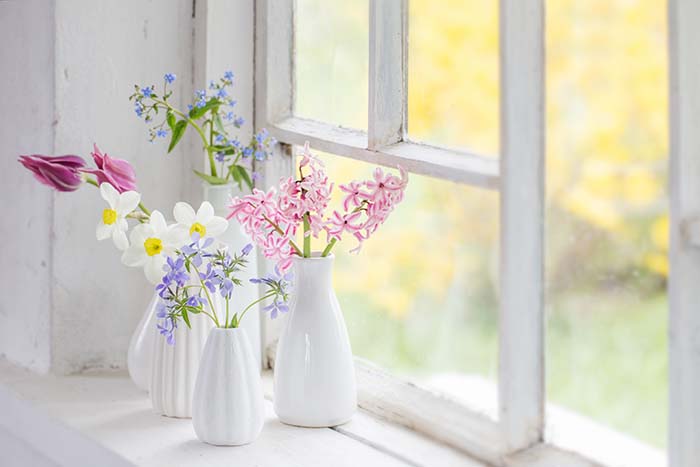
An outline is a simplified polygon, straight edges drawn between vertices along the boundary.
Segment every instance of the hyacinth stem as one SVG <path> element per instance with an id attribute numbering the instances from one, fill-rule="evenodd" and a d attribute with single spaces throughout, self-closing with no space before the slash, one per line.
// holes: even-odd
<path id="1" fill-rule="evenodd" d="M 337 239 L 335 238 L 333 238 L 327 245 L 323 251 L 321 256 L 323 257 L 327 257 L 330 253 L 332 249 L 335 245 L 337 243 Z"/>
<path id="2" fill-rule="evenodd" d="M 303 215 L 303 232 L 304 238 L 303 249 L 304 247 L 303 253 L 303 257 L 307 258 L 311 257 L 311 246 L 310 223 L 310 215 L 308 212 Z"/>
<path id="3" fill-rule="evenodd" d="M 275 230 L 277 232 L 281 235 L 284 236 L 284 231 L 274 222 L 268 217 L 267 216 L 263 214 L 263 217 Z M 296 245 L 294 241 L 290 240 L 289 242 L 291 247 L 293 248 L 297 255 L 302 256 L 304 256 L 300 248 Z"/>

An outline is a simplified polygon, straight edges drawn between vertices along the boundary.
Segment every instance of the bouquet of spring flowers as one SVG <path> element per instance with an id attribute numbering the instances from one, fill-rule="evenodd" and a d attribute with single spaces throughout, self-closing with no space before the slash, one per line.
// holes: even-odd
<path id="1" fill-rule="evenodd" d="M 357 246 L 350 251 L 358 252 L 363 244 L 385 221 L 398 203 L 402 201 L 408 181 L 407 173 L 399 166 L 400 176 L 386 173 L 380 168 L 376 168 L 372 179 L 341 184 L 339 188 L 344 194 L 342 211 L 335 210 L 326 217 L 326 213 L 333 189 L 333 184 L 329 182 L 323 163 L 311 154 L 307 142 L 299 166 L 299 178 L 291 177 L 281 180 L 279 190 L 272 188 L 266 192 L 256 189 L 250 195 L 233 199 L 228 218 L 236 218 L 261 249 L 265 257 L 279 260 L 278 267 L 282 272 L 288 269 L 294 256 L 311 258 L 311 236 L 318 238 L 322 233 L 326 234 L 327 243 L 321 254 L 322 258 L 328 256 L 338 241 L 342 240 L 345 235 L 351 235 L 357 242 Z M 297 241 L 297 234 L 300 230 L 304 234 L 301 246 Z"/>
<path id="2" fill-rule="evenodd" d="M 208 90 L 196 90 L 194 103 L 189 105 L 187 111 L 176 108 L 170 101 L 173 94 L 171 86 L 176 81 L 176 75 L 169 73 L 164 75 L 162 89 L 159 93 L 154 85 L 148 86 L 135 85 L 135 92 L 128 98 L 134 101 L 136 115 L 150 124 L 149 131 L 151 141 L 169 136 L 170 140 L 167 151 L 171 152 L 182 138 L 187 128 L 193 128 L 200 138 L 208 157 L 209 174 L 194 170 L 195 174 L 210 184 L 217 185 L 235 182 L 241 189 L 244 183 L 251 190 L 257 176 L 256 172 L 250 172 L 250 160 L 263 161 L 270 157 L 270 149 L 276 142 L 264 128 L 256 134 L 247 144 L 243 144 L 236 138 L 231 138 L 230 130 L 240 128 L 245 124 L 244 119 L 233 112 L 237 102 L 230 97 L 230 89 L 233 85 L 234 74 L 228 70 L 218 81 L 210 81 Z"/>
<path id="3" fill-rule="evenodd" d="M 182 320 L 190 328 L 190 314 L 201 314 L 212 320 L 215 326 L 221 328 L 237 328 L 248 311 L 257 304 L 271 299 L 271 304 L 263 308 L 275 317 L 278 311 L 286 311 L 290 279 L 289 275 L 281 275 L 277 272 L 264 278 L 252 278 L 251 282 L 265 285 L 266 292 L 260 297 L 238 311 L 232 309 L 234 287 L 242 285 L 242 281 L 238 276 L 245 268 L 248 262 L 246 258 L 252 250 L 252 244 L 248 244 L 240 251 L 232 255 L 224 249 L 217 249 L 215 240 L 211 237 L 202 237 L 195 231 L 190 240 L 166 260 L 165 273 L 156 289 L 160 298 L 157 310 L 157 317 L 162 319 L 162 324 L 158 324 L 158 328 L 169 344 L 174 344 L 174 334 L 178 321 Z"/>
<path id="4" fill-rule="evenodd" d="M 96 226 L 96 240 L 111 239 L 119 250 L 123 251 L 122 262 L 129 267 L 142 267 L 148 280 L 155 284 L 161 280 L 168 255 L 173 253 L 194 233 L 216 237 L 224 233 L 228 226 L 226 219 L 214 215 L 214 210 L 210 203 L 204 202 L 196 212 L 189 204 L 182 202 L 176 204 L 173 213 L 176 222 L 168 225 L 162 213 L 156 210 L 151 211 L 141 202 L 141 194 L 137 191 L 135 171 L 126 160 L 112 157 L 103 152 L 95 145 L 91 154 L 96 168 L 89 168 L 84 158 L 74 155 L 57 156 L 29 155 L 20 156 L 19 162 L 32 172 L 38 181 L 58 191 L 72 192 L 85 185 L 91 185 L 99 188 L 99 193 L 107 205 L 103 210 Z M 130 220 L 135 224 L 133 228 L 129 225 Z"/>

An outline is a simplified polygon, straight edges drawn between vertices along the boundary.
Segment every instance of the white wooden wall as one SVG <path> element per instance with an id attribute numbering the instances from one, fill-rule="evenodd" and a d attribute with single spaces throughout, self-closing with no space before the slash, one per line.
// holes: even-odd
<path id="1" fill-rule="evenodd" d="M 38 185 L 16 160 L 19 153 L 64 154 L 74 152 L 88 158 L 94 141 L 112 155 L 130 160 L 136 168 L 140 188 L 149 206 L 169 211 L 174 201 L 190 190 L 185 183 L 188 152 L 184 144 L 166 159 L 161 146 L 149 144 L 143 121 L 137 120 L 127 99 L 135 83 L 159 83 L 166 70 L 178 74 L 177 90 L 189 100 L 192 90 L 192 0 L 174 0 L 102 2 L 32 0 L 0 2 L 0 97 L 3 107 L 0 113 L 0 191 L 3 207 L 0 289 L 0 351 L 11 360 L 40 371 L 73 372 L 89 367 L 123 367 L 129 338 L 152 292 L 141 271 L 122 267 L 118 251 L 108 242 L 98 243 L 93 235 L 103 204 L 91 186 L 72 194 L 56 194 Z"/>

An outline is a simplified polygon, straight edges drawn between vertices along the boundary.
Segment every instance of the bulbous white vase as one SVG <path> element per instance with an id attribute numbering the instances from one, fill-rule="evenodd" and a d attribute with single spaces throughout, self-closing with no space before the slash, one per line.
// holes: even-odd
<path id="1" fill-rule="evenodd" d="M 227 329 L 215 328 L 210 331 L 201 360 L 195 386 L 192 415 L 194 429 L 197 436 L 201 441 L 215 445 L 233 446 L 251 443 L 258 437 L 263 427 L 265 411 L 260 373 L 245 329 L 241 328 Z"/>
<path id="2" fill-rule="evenodd" d="M 154 340 L 150 389 L 150 396 L 153 408 L 156 413 L 170 417 L 187 418 L 192 417 L 192 401 L 195 383 L 201 357 L 208 334 L 214 326 L 213 322 L 205 316 L 198 315 L 191 317 L 191 329 L 180 321 L 174 333 L 175 341 L 174 345 L 168 344 L 166 338 L 157 333 Z"/>
<path id="3" fill-rule="evenodd" d="M 127 355 L 127 364 L 130 377 L 137 387 L 145 391 L 149 389 L 151 374 L 151 365 L 154 341 L 157 334 L 156 327 L 156 322 L 155 309 L 158 300 L 158 296 L 155 292 L 145 312 L 132 335 L 129 345 Z"/>
<path id="4" fill-rule="evenodd" d="M 317 256 L 310 258 L 294 257 L 294 286 L 289 314 L 277 348 L 274 372 L 274 410 L 283 423 L 306 427 L 326 427 L 339 425 L 351 419 L 357 407 L 356 380 L 352 352 L 343 316 L 332 285 L 333 255 L 324 258 Z"/>
<path id="5" fill-rule="evenodd" d="M 217 216 L 226 217 L 229 213 L 228 207 L 232 196 L 243 196 L 250 193 L 241 191 L 237 185 L 230 184 L 224 185 L 211 185 L 204 183 L 203 188 L 205 200 L 211 203 Z M 257 284 L 250 283 L 249 279 L 257 276 L 258 267 L 256 249 L 247 256 L 248 263 L 244 272 L 238 276 L 242 278 L 242 285 L 235 290 L 235 301 L 239 304 L 249 304 L 259 298 L 259 288 Z M 248 334 L 256 363 L 261 369 L 261 335 L 259 305 L 254 305 L 246 314 L 246 318 L 242 321 L 241 326 Z M 235 220 L 231 220 L 225 233 L 218 237 L 220 241 L 228 246 L 230 253 L 239 252 L 248 244 L 254 244 L 251 239 L 244 231 L 241 225 Z"/>

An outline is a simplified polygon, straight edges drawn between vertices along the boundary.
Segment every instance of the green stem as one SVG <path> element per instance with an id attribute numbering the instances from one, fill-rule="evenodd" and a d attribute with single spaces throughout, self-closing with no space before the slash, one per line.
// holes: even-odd
<path id="1" fill-rule="evenodd" d="M 226 300 L 226 305 L 225 322 L 225 326 L 228 326 L 229 318 L 229 303 L 230 299 L 228 297 Z"/>
<path id="2" fill-rule="evenodd" d="M 303 245 L 304 248 L 303 255 L 306 259 L 307 258 L 311 257 L 311 246 L 310 223 L 310 215 L 308 212 L 303 215 L 303 236 L 304 234 Z"/>
<path id="3" fill-rule="evenodd" d="M 327 257 L 330 252 L 337 242 L 337 238 L 333 238 L 327 245 L 323 251 L 321 256 L 323 257 Z"/>
<path id="4" fill-rule="evenodd" d="M 152 215 L 151 214 L 151 211 L 144 206 L 142 202 L 141 203 L 140 201 L 138 206 L 140 210 L 148 216 Z"/>
<path id="5" fill-rule="evenodd" d="M 210 315 L 208 316 L 212 317 L 214 322 L 217 327 L 221 327 L 220 325 L 212 299 L 208 289 L 201 279 L 200 273 L 198 269 L 194 264 L 190 263 L 194 269 L 197 274 L 199 281 L 202 286 L 202 288 L 205 292 L 207 299 L 212 311 L 213 317 Z"/>
<path id="6" fill-rule="evenodd" d="M 274 292 L 267 292 L 269 293 L 249 304 L 243 311 L 237 321 L 237 324 L 240 324 L 247 311 L 255 305 L 263 301 L 276 295 L 276 293 Z"/>
<path id="7" fill-rule="evenodd" d="M 95 179 L 90 178 L 86 178 L 86 183 L 87 183 L 99 188 L 99 185 Z"/>
<path id="8" fill-rule="evenodd" d="M 198 125 L 187 115 L 171 106 L 170 104 L 165 101 L 157 99 L 153 99 L 153 102 L 160 104 L 164 106 L 170 111 L 179 116 L 183 119 L 191 126 L 196 130 L 203 142 L 205 148 L 208 154 L 208 157 L 211 169 L 211 175 L 216 177 L 218 176 L 217 171 L 214 164 L 214 157 L 211 148 L 211 143 L 208 143 L 207 138 L 202 128 Z"/>

